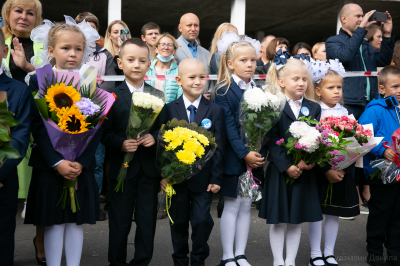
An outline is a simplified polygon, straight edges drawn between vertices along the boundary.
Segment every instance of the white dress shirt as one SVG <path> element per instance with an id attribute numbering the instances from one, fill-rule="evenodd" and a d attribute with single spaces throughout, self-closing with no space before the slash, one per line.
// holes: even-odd
<path id="1" fill-rule="evenodd" d="M 298 119 L 301 109 L 303 99 L 303 95 L 300 100 L 294 101 L 285 94 L 287 101 L 289 104 L 296 118 L 297 119 Z"/>
<path id="2" fill-rule="evenodd" d="M 192 103 L 186 98 L 184 94 L 182 95 L 186 111 L 188 117 L 188 121 L 190 121 L 190 111 L 188 109 L 189 106 L 192 105 L 196 107 L 196 113 L 198 110 L 199 104 L 201 100 L 202 95 L 201 95 Z M 193 122 L 192 120 L 191 122 Z"/>
<path id="3" fill-rule="evenodd" d="M 138 89 L 133 86 L 130 84 L 125 80 L 126 83 L 131 93 L 136 92 L 144 92 L 144 81 L 142 85 L 139 89 Z"/>
<path id="4" fill-rule="evenodd" d="M 238 77 L 234 74 L 232 74 L 232 77 L 237 85 L 243 90 L 246 91 L 248 89 L 252 89 L 250 88 L 256 87 L 256 85 L 253 79 L 251 77 L 249 83 L 246 84 L 245 81 L 244 81 Z"/>
<path id="5" fill-rule="evenodd" d="M 331 116 L 336 117 L 344 116 L 348 116 L 348 110 L 344 107 L 338 103 L 337 103 L 335 107 L 331 108 L 322 102 L 320 102 L 321 109 L 321 117 L 323 118 Z"/>
<path id="6" fill-rule="evenodd" d="M 0 76 L 3 72 L 3 70 L 0 66 Z M 0 62 L 0 64 L 1 64 L 1 63 Z"/>

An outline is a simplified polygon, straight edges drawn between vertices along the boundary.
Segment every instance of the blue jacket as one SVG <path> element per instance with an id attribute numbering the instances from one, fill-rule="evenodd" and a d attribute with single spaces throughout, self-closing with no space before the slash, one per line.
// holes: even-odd
<path id="1" fill-rule="evenodd" d="M 5 91 L 7 94 L 8 110 L 15 114 L 14 119 L 22 123 L 11 128 L 11 138 L 14 140 L 10 142 L 10 145 L 18 151 L 22 157 L 18 159 L 7 159 L 4 164 L 0 169 L 0 182 L 5 186 L 0 189 L 3 190 L 18 190 L 18 181 L 17 166 L 26 154 L 30 138 L 30 129 L 31 123 L 30 110 L 33 99 L 26 84 L 20 82 L 10 78 L 4 73 L 0 75 L 0 91 Z"/>
<path id="2" fill-rule="evenodd" d="M 172 102 L 173 101 L 179 98 L 183 93 L 183 91 L 181 87 L 177 84 L 175 80 L 171 80 L 169 81 L 164 81 L 163 84 L 165 99 L 166 103 Z M 178 75 L 178 65 L 174 62 L 172 62 L 169 70 L 165 71 L 165 75 L 174 75 L 174 76 Z M 156 75 L 155 64 L 157 63 L 158 59 L 154 59 L 151 64 L 151 66 L 149 70 L 146 74 L 147 75 Z M 146 83 L 153 87 L 155 82 L 153 81 L 146 81 Z"/>
<path id="3" fill-rule="evenodd" d="M 373 123 L 374 132 L 374 136 L 379 137 L 384 137 L 381 143 L 371 150 L 368 154 L 363 157 L 364 172 L 367 178 L 374 170 L 369 165 L 370 161 L 383 158 L 383 154 L 386 149 L 383 145 L 383 141 L 391 142 L 391 137 L 395 130 L 399 129 L 400 122 L 396 115 L 396 105 L 398 104 L 395 97 L 394 96 L 384 99 L 380 97 L 371 101 L 366 107 L 366 109 L 360 118 L 359 123 L 364 125 Z M 389 108 L 385 100 L 394 100 L 395 105 Z M 381 184 L 383 183 L 377 179 L 375 179 Z M 374 184 L 376 180 L 372 180 L 371 180 Z M 400 114 L 398 111 L 399 116 L 400 118 Z"/>
<path id="4" fill-rule="evenodd" d="M 388 38 L 383 37 L 382 45 L 380 52 L 373 48 L 364 37 L 368 31 L 360 27 L 358 27 L 351 37 L 344 29 L 340 29 L 339 34 L 329 38 L 326 42 L 326 51 L 327 59 L 338 59 L 343 65 L 346 71 L 364 71 L 364 67 L 360 52 L 360 45 L 362 45 L 362 53 L 367 71 L 377 71 L 377 67 L 382 67 L 390 65 L 392 57 L 395 40 L 394 37 Z M 366 94 L 367 78 L 369 79 L 370 85 L 370 100 L 378 98 L 378 86 L 376 77 L 353 77 L 349 78 L 345 78 L 343 86 L 344 103 L 350 105 L 357 105 L 366 106 Z"/>

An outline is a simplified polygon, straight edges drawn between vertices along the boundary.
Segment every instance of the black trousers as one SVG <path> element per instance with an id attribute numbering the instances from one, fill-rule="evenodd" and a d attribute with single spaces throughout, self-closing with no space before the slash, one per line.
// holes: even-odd
<path id="1" fill-rule="evenodd" d="M 204 265 L 205 259 L 209 256 L 210 250 L 209 246 L 207 242 L 211 233 L 214 223 L 210 213 L 210 209 L 213 196 L 211 192 L 202 192 L 198 193 L 187 190 L 185 191 L 178 191 L 172 198 L 171 206 L 169 212 L 174 223 L 171 227 L 171 235 L 174 252 L 172 256 L 174 261 L 174 266 L 189 266 L 189 260 L 188 256 L 189 252 L 189 221 L 192 228 L 192 250 L 190 254 L 190 259 L 191 265 L 196 266 Z"/>
<path id="2" fill-rule="evenodd" d="M 111 266 L 119 266 L 128 265 L 126 261 L 127 257 L 127 248 L 128 236 L 131 229 L 133 212 L 135 208 L 136 233 L 135 234 L 135 253 L 134 257 L 129 263 L 129 265 L 149 265 L 152 258 L 154 247 L 154 239 L 156 228 L 156 224 L 158 200 L 157 195 L 160 188 L 159 180 L 147 176 L 141 169 L 138 174 L 132 179 L 128 179 L 124 181 L 124 187 L 123 192 L 114 192 L 118 180 L 110 180 L 109 236 L 109 242 L 108 259 Z"/>
<path id="3" fill-rule="evenodd" d="M 16 219 L 18 200 L 18 190 L 6 190 L 6 186 L 0 189 L 0 247 L 0 264 L 6 266 L 10 266 L 14 265 L 15 234 L 16 224 Z"/>
<path id="4" fill-rule="evenodd" d="M 370 185 L 371 199 L 368 201 L 369 213 L 367 225 L 367 253 L 382 256 L 383 254 L 383 244 L 386 246 L 388 257 L 394 260 L 400 260 L 400 184 L 394 185 Z"/>

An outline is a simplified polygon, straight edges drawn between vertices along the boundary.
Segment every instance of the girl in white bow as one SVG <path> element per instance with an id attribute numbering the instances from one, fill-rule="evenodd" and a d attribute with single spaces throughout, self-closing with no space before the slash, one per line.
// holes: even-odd
<path id="1" fill-rule="evenodd" d="M 324 251 L 323 256 L 321 251 L 322 221 L 308 223 L 309 240 L 311 248 L 310 266 L 334 266 L 338 264 L 334 256 L 334 249 L 339 227 L 339 216 L 344 217 L 353 217 L 359 214 L 358 195 L 352 174 L 353 166 L 338 171 L 331 169 L 329 165 L 327 168 L 316 167 L 316 174 L 322 213 L 325 219 L 324 232 L 325 232 Z M 329 60 L 329 63 L 322 61 L 313 62 L 309 67 L 316 85 L 315 92 L 316 100 L 321 104 L 321 118 L 332 117 L 349 116 L 348 110 L 339 103 L 343 103 L 342 94 L 342 85 L 345 74 L 345 70 L 341 63 L 337 60 Z M 329 184 L 333 184 L 331 194 L 327 196 Z"/>
<path id="2" fill-rule="evenodd" d="M 227 31 L 223 34 L 217 43 L 218 50 L 221 54 L 221 58 L 218 83 L 216 87 L 215 103 L 222 106 L 224 109 L 228 141 L 226 151 L 224 176 L 221 186 L 220 195 L 224 196 L 224 208 L 220 222 L 221 234 L 221 239 L 223 250 L 223 255 L 219 266 L 234 266 L 238 265 L 243 266 L 250 266 L 245 256 L 245 252 L 250 226 L 250 214 L 252 199 L 240 197 L 237 193 L 238 181 L 239 176 L 246 171 L 246 165 L 253 169 L 258 167 L 262 167 L 264 160 L 259 153 L 247 150 L 241 137 L 238 119 L 239 115 L 239 107 L 241 98 L 244 92 L 249 89 L 258 89 L 255 84 L 252 78 L 256 68 L 256 60 L 260 47 L 260 43 L 253 39 L 246 37 L 241 38 L 236 33 Z M 235 253 L 233 248 L 235 241 Z"/>
<path id="3" fill-rule="evenodd" d="M 81 257 L 83 242 L 83 224 L 95 224 L 99 217 L 99 200 L 98 187 L 94 177 L 93 164 L 89 163 L 95 161 L 96 148 L 100 141 L 101 135 L 100 131 L 96 134 L 91 142 L 92 147 L 88 147 L 85 152 L 72 162 L 68 160 L 59 160 L 59 156 L 52 146 L 37 108 L 32 108 L 32 134 L 37 147 L 33 149 L 29 164 L 34 168 L 28 196 L 25 224 L 33 224 L 37 226 L 45 226 L 44 246 L 46 254 L 47 266 L 60 266 L 64 243 L 67 266 L 79 266 Z M 31 39 L 37 42 L 43 42 L 44 51 L 38 55 L 44 62 L 39 67 L 51 63 L 56 70 L 71 70 L 78 69 L 89 60 L 89 56 L 94 50 L 95 45 L 94 41 L 100 38 L 97 31 L 84 21 L 78 24 L 70 17 L 66 17 L 66 23 L 60 23 L 54 24 L 46 19 L 43 25 L 37 27 L 32 31 Z M 62 194 L 63 182 L 64 178 L 72 181 L 79 176 L 77 184 L 78 185 L 77 196 L 80 208 L 76 213 L 72 213 L 71 209 L 57 204 Z M 39 87 L 37 76 L 31 76 L 29 87 L 32 91 L 36 91 Z M 32 65 L 35 57 L 31 58 Z"/>

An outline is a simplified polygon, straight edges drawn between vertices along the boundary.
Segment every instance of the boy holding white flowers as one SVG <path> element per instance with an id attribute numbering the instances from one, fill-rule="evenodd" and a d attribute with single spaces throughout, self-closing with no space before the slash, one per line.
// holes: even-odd
<path id="1" fill-rule="evenodd" d="M 201 61 L 195 58 L 186 58 L 180 62 L 176 79 L 178 85 L 182 87 L 183 91 L 183 95 L 176 100 L 165 105 L 158 118 L 158 122 L 154 123 L 160 126 L 175 118 L 179 120 L 185 120 L 190 123 L 193 122 L 213 133 L 217 144 L 217 148 L 213 156 L 206 164 L 200 172 L 183 183 L 174 185 L 176 195 L 172 196 L 171 206 L 169 212 L 174 224 L 171 224 L 171 234 L 174 252 L 172 255 L 174 261 L 174 265 L 189 265 L 189 259 L 188 255 L 189 251 L 189 221 L 192 228 L 192 250 L 190 254 L 190 265 L 205 265 L 205 259 L 209 256 L 210 250 L 207 242 L 212 230 L 214 223 L 210 214 L 210 210 L 213 194 L 219 191 L 223 175 L 224 165 L 224 150 L 226 139 L 226 133 L 223 108 L 206 99 L 202 94 L 206 88 L 206 70 Z M 160 183 L 163 193 L 167 185 L 166 179 L 162 179 Z"/>
<path id="2" fill-rule="evenodd" d="M 145 42 L 137 38 L 133 38 L 124 42 L 120 48 L 118 66 L 124 73 L 126 80 L 112 91 L 117 97 L 115 102 L 103 124 L 104 131 L 102 141 L 110 155 L 111 161 L 108 176 L 110 180 L 109 239 L 109 246 L 108 259 L 111 265 L 126 265 L 128 235 L 131 228 L 133 212 L 135 208 L 136 231 L 135 240 L 135 255 L 129 265 L 149 265 L 151 260 L 154 248 L 154 237 L 155 233 L 160 175 L 155 167 L 156 143 L 157 134 L 151 128 L 149 133 L 137 139 L 128 139 L 126 134 L 132 101 L 134 92 L 147 92 L 163 99 L 163 93 L 145 83 L 144 78 L 150 66 L 150 59 L 149 49 Z M 124 162 L 124 154 L 135 152 L 133 159 L 129 164 L 124 182 L 123 189 L 116 193 L 117 179 L 120 169 Z"/>

